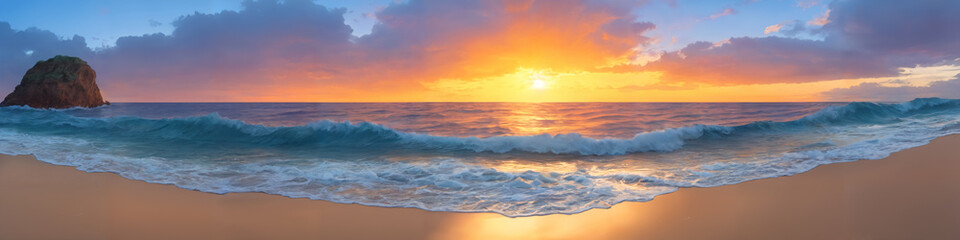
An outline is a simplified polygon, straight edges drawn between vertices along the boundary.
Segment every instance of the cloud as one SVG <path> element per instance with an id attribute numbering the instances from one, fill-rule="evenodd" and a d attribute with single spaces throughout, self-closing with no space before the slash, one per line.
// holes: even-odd
<path id="1" fill-rule="evenodd" d="M 96 64 L 103 90 L 112 97 L 121 99 L 155 99 L 169 101 L 185 98 L 190 100 L 213 99 L 233 100 L 237 96 L 255 96 L 269 93 L 272 87 L 300 85 L 304 88 L 318 83 L 307 83 L 299 78 L 295 81 L 273 82 L 284 78 L 285 74 L 296 71 L 317 75 L 339 70 L 353 63 L 341 61 L 352 57 L 351 28 L 344 24 L 343 9 L 330 9 L 305 1 L 286 1 L 282 3 L 269 1 L 249 1 L 243 3 L 244 9 L 238 12 L 226 11 L 214 14 L 197 13 L 181 17 L 172 24 L 175 28 L 169 36 L 161 33 L 138 36 L 121 37 L 116 42 L 116 46 L 98 52 L 87 61 Z"/>
<path id="2" fill-rule="evenodd" d="M 769 34 L 773 33 L 778 32 L 787 24 L 794 22 L 795 21 L 784 21 L 786 22 L 781 22 L 781 23 L 769 26 L 764 29 L 764 34 Z"/>
<path id="3" fill-rule="evenodd" d="M 789 20 L 773 25 L 769 26 L 764 29 L 764 34 L 767 35 L 777 33 L 781 34 L 785 36 L 795 36 L 802 33 L 811 33 L 807 27 L 798 20 Z"/>
<path id="4" fill-rule="evenodd" d="M 816 26 L 822 26 L 827 24 L 830 23 L 829 17 L 830 17 L 831 10 L 829 9 L 823 13 L 823 14 L 812 20 L 807 22 L 808 24 Z"/>
<path id="5" fill-rule="evenodd" d="M 89 56 L 93 53 L 86 45 L 84 37 L 74 36 L 71 38 L 63 39 L 49 31 L 34 28 L 30 28 L 23 30 L 13 30 L 9 24 L 5 22 L 0 22 L 0 58 L 0 92 L 10 92 L 16 84 L 18 84 L 26 70 L 33 66 L 37 61 L 44 60 L 55 55 L 60 54 L 80 56 Z"/>
<path id="6" fill-rule="evenodd" d="M 795 6 L 798 7 L 805 9 L 818 5 L 819 3 L 818 1 L 800 0 L 799 2 L 798 0 Z"/>
<path id="7" fill-rule="evenodd" d="M 22 75 L 32 62 L 58 54 L 77 55 L 89 61 L 98 72 L 98 81 L 105 94 L 113 101 L 374 101 L 383 96 L 412 95 L 424 90 L 421 83 L 442 79 L 471 79 L 508 74 L 520 68 L 549 69 L 556 71 L 590 71 L 628 60 L 653 40 L 643 34 L 655 27 L 652 23 L 636 21 L 632 11 L 644 1 L 569 0 L 551 1 L 413 0 L 393 3 L 375 14 L 378 22 L 369 34 L 357 38 L 344 22 L 345 9 L 330 9 L 307 0 L 270 1 L 244 1 L 241 10 L 207 14 L 199 13 L 183 16 L 172 23 L 173 33 L 120 37 L 114 47 L 92 51 L 85 47 L 83 38 L 63 40 L 49 32 L 35 29 L 15 31 L 6 24 L 0 25 L 0 51 L 4 64 L 0 65 L 0 73 L 10 76 Z M 0 88 L 10 90 L 16 82 L 7 80 Z M 34 55 L 24 55 L 25 49 L 34 49 Z"/>
<path id="8" fill-rule="evenodd" d="M 737 12 L 735 9 L 731 8 L 726 8 L 721 11 L 710 16 L 709 15 L 709 19 L 716 19 L 725 16 L 737 14 Z"/>
<path id="9" fill-rule="evenodd" d="M 360 39 L 359 44 L 385 59 L 416 59 L 404 62 L 408 68 L 428 71 L 419 71 L 411 78 L 465 78 L 506 74 L 515 71 L 517 67 L 532 68 L 550 68 L 556 71 L 590 70 L 617 59 L 626 59 L 636 54 L 636 47 L 652 42 L 643 33 L 654 28 L 652 23 L 635 21 L 630 9 L 636 8 L 636 3 L 609 1 L 510 1 L 503 2 L 497 1 L 412 1 L 406 4 L 393 5 L 378 13 L 379 24 L 375 26 L 371 34 Z"/>
<path id="10" fill-rule="evenodd" d="M 148 20 L 149 27 L 159 27 L 163 25 L 165 25 L 157 20 L 152 19 Z"/>
<path id="11" fill-rule="evenodd" d="M 657 61 L 646 64 L 643 69 L 663 72 L 663 78 L 668 79 L 672 82 L 695 82 L 724 85 L 778 83 L 792 83 L 821 81 L 825 79 L 861 77 L 878 77 L 897 73 L 896 69 L 889 69 L 884 61 L 878 59 L 875 55 L 864 52 L 839 49 L 820 41 L 778 37 L 754 38 L 730 38 L 729 43 L 718 46 L 707 42 L 694 43 L 678 51 L 665 54 Z"/>
<path id="12" fill-rule="evenodd" d="M 763 38 L 735 38 L 728 44 L 718 47 L 710 47 L 702 43 L 694 43 L 681 50 L 665 54 L 660 60 L 649 63 L 641 69 L 664 72 L 664 81 L 681 82 L 701 82 L 723 85 L 738 84 L 785 83 L 808 82 L 852 78 L 896 76 L 898 68 L 940 63 L 960 57 L 960 23 L 960 13 L 960 1 L 914 1 L 908 2 L 888 1 L 850 0 L 832 2 L 825 20 L 817 21 L 813 25 L 823 23 L 823 27 L 809 30 L 822 35 L 824 40 L 807 40 L 792 38 L 769 37 Z M 807 28 L 796 21 L 788 21 L 765 28 L 767 34 L 782 31 L 787 37 L 803 31 Z"/>
<path id="13" fill-rule="evenodd" d="M 831 4 L 831 12 L 829 16 L 829 23 L 823 26 L 824 30 L 829 34 L 828 40 L 849 47 L 854 47 L 874 51 L 907 56 L 917 56 L 934 61 L 957 58 L 960 54 L 960 19 L 960 1 L 939 0 L 929 1 L 841 1 Z"/>
<path id="14" fill-rule="evenodd" d="M 657 27 L 652 23 L 640 21 L 634 13 L 646 1 L 573 0 L 463 1 L 422 0 L 397 1 L 375 13 L 378 21 L 369 34 L 357 37 L 344 21 L 345 9 L 331 9 L 308 0 L 246 1 L 240 11 L 186 15 L 171 23 L 172 33 L 121 37 L 113 47 L 90 50 L 82 37 L 63 38 L 40 29 L 15 30 L 0 21 L 0 90 L 10 91 L 25 71 L 37 61 L 59 54 L 76 55 L 88 60 L 98 72 L 101 88 L 112 101 L 369 101 L 405 99 L 417 101 L 435 81 L 452 80 L 469 83 L 516 73 L 520 68 L 567 73 L 630 72 L 657 71 L 658 85 L 637 85 L 636 90 L 755 84 L 815 82 L 834 79 L 897 76 L 898 68 L 942 63 L 960 57 L 960 14 L 960 1 L 919 1 L 907 2 L 852 0 L 832 2 L 820 21 L 786 21 L 765 32 L 772 36 L 732 38 L 720 44 L 697 42 L 677 51 L 653 54 L 644 48 L 655 41 L 645 34 Z M 800 32 L 815 32 L 821 40 L 792 38 Z M 736 14 L 733 9 L 727 9 L 713 16 Z"/>
<path id="15" fill-rule="evenodd" d="M 960 74 L 952 80 L 933 82 L 926 86 L 910 86 L 890 87 L 884 86 L 878 83 L 863 83 L 852 87 L 835 89 L 822 93 L 826 99 L 837 101 L 907 101 L 915 98 L 930 97 L 953 98 L 960 98 Z"/>

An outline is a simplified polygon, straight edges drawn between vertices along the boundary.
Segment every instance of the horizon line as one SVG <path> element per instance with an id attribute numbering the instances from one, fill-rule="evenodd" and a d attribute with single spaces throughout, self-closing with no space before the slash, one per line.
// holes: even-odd
<path id="1" fill-rule="evenodd" d="M 235 102 L 229 101 L 225 101 L 221 102 L 217 101 L 193 102 L 180 101 L 166 102 L 140 102 L 136 101 L 126 102 L 122 102 L 108 101 L 112 104 L 117 103 L 228 103 L 232 104 L 241 103 L 839 103 L 862 102 L 879 102 L 883 103 L 888 102 L 904 102 L 902 101 L 789 101 L 777 102 L 769 101 L 747 102 L 749 101 L 737 102 L 709 101 L 698 102 L 692 101 L 663 102 L 655 101 L 639 101 L 635 102 L 619 101 L 592 101 L 574 102 L 552 101 L 541 102 L 513 101 L 489 101 L 467 102 L 468 101 L 458 102 L 430 101 L 411 101 L 407 102 L 397 101 L 385 101 L 355 102 L 324 102 L 320 101 L 316 102 L 275 102 L 267 101 L 263 102 L 247 101 L 239 101 Z"/>

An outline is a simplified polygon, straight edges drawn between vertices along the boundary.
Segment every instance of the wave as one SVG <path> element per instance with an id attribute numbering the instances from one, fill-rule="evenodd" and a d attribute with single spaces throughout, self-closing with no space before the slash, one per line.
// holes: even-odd
<path id="1" fill-rule="evenodd" d="M 860 102 L 828 107 L 791 121 L 764 121 L 734 126 L 698 125 L 638 133 L 631 138 L 589 138 L 576 133 L 550 135 L 478 137 L 441 136 L 398 130 L 374 123 L 319 121 L 297 126 L 264 126 L 222 117 L 216 113 L 202 116 L 156 119 L 135 117 L 87 118 L 70 115 L 68 111 L 55 111 L 16 107 L 0 107 L 0 154 L 33 154 L 42 161 L 71 166 L 90 172 L 114 172 L 124 177 L 212 193 L 257 192 L 346 203 L 393 207 L 412 207 L 435 211 L 494 212 L 509 216 L 524 216 L 581 212 L 595 208 L 606 208 L 623 201 L 648 201 L 682 187 L 709 187 L 805 172 L 821 164 L 887 157 L 890 153 L 924 144 L 936 137 L 960 132 L 960 100 L 930 98 L 901 103 L 878 103 Z"/>
<path id="2" fill-rule="evenodd" d="M 810 123 L 874 123 L 893 120 L 896 118 L 905 117 L 915 114 L 952 108 L 957 108 L 960 104 L 960 100 L 935 98 L 918 98 L 908 102 L 890 104 L 884 103 L 862 102 L 855 102 L 841 106 L 829 106 L 815 113 L 803 117 L 797 122 Z"/>
<path id="3" fill-rule="evenodd" d="M 498 153 L 517 152 L 592 155 L 618 155 L 647 152 L 669 152 L 681 149 L 686 142 L 707 136 L 718 137 L 775 129 L 793 128 L 825 125 L 881 123 L 896 121 L 900 118 L 929 111 L 935 111 L 960 106 L 960 101 L 935 98 L 921 98 L 908 102 L 893 104 L 862 102 L 856 102 L 841 106 L 829 106 L 817 112 L 793 121 L 783 122 L 760 121 L 738 126 L 697 125 L 640 133 L 631 138 L 589 138 L 576 133 L 523 136 L 465 137 L 441 136 L 419 133 L 398 131 L 382 125 L 368 122 L 337 122 L 326 120 L 313 122 L 300 126 L 280 127 L 248 124 L 238 120 L 227 119 L 215 113 L 203 116 L 161 119 L 147 119 L 135 117 L 89 118 L 74 117 L 61 111 L 38 110 L 26 107 L 9 107 L 1 108 L 6 118 L 0 119 L 0 126 L 11 126 L 34 133 L 62 134 L 129 139 L 146 139 L 173 142 L 187 141 L 198 144 L 225 143 L 248 145 L 252 147 L 301 147 L 350 149 L 385 148 L 424 151 L 465 151 Z"/>

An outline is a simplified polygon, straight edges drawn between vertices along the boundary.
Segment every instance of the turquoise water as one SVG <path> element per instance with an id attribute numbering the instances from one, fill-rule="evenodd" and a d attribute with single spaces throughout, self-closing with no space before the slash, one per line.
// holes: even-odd
<path id="1" fill-rule="evenodd" d="M 595 208 L 605 208 L 624 201 L 648 201 L 682 187 L 709 187 L 801 173 L 821 164 L 882 158 L 893 152 L 921 145 L 936 137 L 960 132 L 960 100 L 919 99 L 903 103 L 416 103 L 120 103 L 95 109 L 42 110 L 19 107 L 0 108 L 0 154 L 33 154 L 40 160 L 92 172 L 113 172 L 128 178 L 214 193 L 257 192 L 346 203 L 394 207 L 412 207 L 435 211 L 496 212 L 510 217 L 580 212 Z"/>

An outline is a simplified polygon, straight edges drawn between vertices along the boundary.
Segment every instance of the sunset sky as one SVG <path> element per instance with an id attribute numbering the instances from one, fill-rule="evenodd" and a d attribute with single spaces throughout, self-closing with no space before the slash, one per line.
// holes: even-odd
<path id="1" fill-rule="evenodd" d="M 900 101 L 920 97 L 960 98 L 960 0 L 891 1 L 885 0 L 812 1 L 802 0 L 736 0 L 724 1 L 504 0 L 264 1 L 188 0 L 168 1 L 38 1 L 0 1 L 0 94 L 9 93 L 34 62 L 60 54 L 82 57 L 98 72 L 97 80 L 106 99 L 116 102 L 373 102 L 456 101 L 487 102 L 510 101 L 559 102 L 596 101 L 635 102 Z"/>

